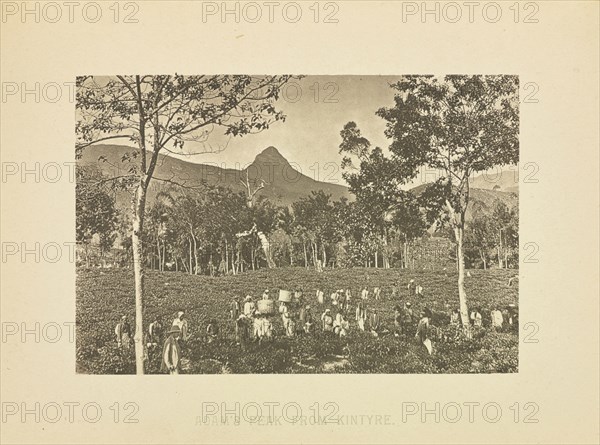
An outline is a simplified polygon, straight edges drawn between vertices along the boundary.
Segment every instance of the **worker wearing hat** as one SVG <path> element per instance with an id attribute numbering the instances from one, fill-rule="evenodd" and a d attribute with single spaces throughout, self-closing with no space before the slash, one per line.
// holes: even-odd
<path id="1" fill-rule="evenodd" d="M 416 290 L 416 286 L 414 278 L 413 280 L 412 278 L 409 282 L 407 287 L 409 296 L 410 295 L 414 295 Z"/>
<path id="2" fill-rule="evenodd" d="M 185 319 L 185 310 L 181 310 L 177 312 L 176 317 L 171 325 L 179 327 L 181 336 L 181 341 L 187 341 L 190 337 L 188 333 L 188 324 L 187 319 Z"/>
<path id="3" fill-rule="evenodd" d="M 179 374 L 181 355 L 181 350 L 179 344 L 179 339 L 181 335 L 181 330 L 179 326 L 173 325 L 169 331 L 167 332 L 168 336 L 164 344 L 162 357 L 161 372 L 169 372 L 169 374 L 174 375 Z"/>
<path id="4" fill-rule="evenodd" d="M 120 322 L 116 326 L 114 331 L 117 339 L 117 343 L 118 347 L 122 347 L 126 350 L 129 350 L 131 337 L 131 329 L 126 315 L 122 315 Z"/>
<path id="5" fill-rule="evenodd" d="M 329 308 L 327 308 L 322 315 L 321 318 L 322 323 L 324 332 L 333 332 L 333 322 L 334 320 L 332 316 L 331 317 L 331 312 Z"/>
<path id="6" fill-rule="evenodd" d="M 249 318 L 253 317 L 256 310 L 256 307 L 250 295 L 245 296 L 244 311 L 244 315 Z"/>
<path id="7" fill-rule="evenodd" d="M 426 347 L 427 351 L 431 355 L 433 351 L 433 347 L 431 339 L 430 319 L 432 314 L 430 308 L 426 308 L 421 311 L 421 318 L 418 324 L 417 330 L 415 334 L 415 338 Z"/>

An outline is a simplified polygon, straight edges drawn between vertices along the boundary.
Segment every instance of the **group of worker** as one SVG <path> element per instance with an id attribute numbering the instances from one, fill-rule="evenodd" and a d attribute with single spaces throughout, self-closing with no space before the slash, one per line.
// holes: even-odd
<path id="1" fill-rule="evenodd" d="M 279 301 L 277 310 L 282 320 L 282 330 L 276 332 L 270 317 L 274 311 L 275 300 L 271 299 L 269 288 L 264 290 L 261 300 L 271 300 L 266 306 L 272 309 L 260 311 L 259 306 L 266 307 L 256 302 L 250 294 L 242 300 L 236 296 L 231 302 L 228 314 L 234 325 L 236 343 L 244 349 L 251 342 L 261 343 L 273 340 L 274 336 L 294 337 L 300 335 L 310 335 L 319 330 L 326 335 L 346 337 L 351 327 L 349 318 L 352 314 L 358 329 L 377 337 L 393 333 L 394 337 L 413 337 L 428 350 L 429 355 L 433 353 L 433 340 L 449 341 L 452 337 L 458 338 L 463 327 L 459 309 L 455 309 L 450 313 L 449 324 L 452 335 L 445 334 L 440 338 L 438 329 L 432 325 L 432 311 L 425 307 L 415 313 L 410 301 L 401 302 L 394 307 L 393 331 L 386 329 L 377 310 L 367 305 L 371 295 L 375 301 L 381 299 L 381 288 L 375 287 L 372 292 L 364 286 L 354 308 L 351 289 L 338 289 L 331 293 L 329 298 L 331 307 L 326 307 L 318 318 L 314 315 L 310 304 L 306 304 L 301 288 L 296 290 L 289 301 Z M 176 314 L 166 335 L 162 348 L 161 371 L 177 375 L 181 368 L 182 350 L 190 337 L 185 311 L 180 309 Z M 512 304 L 502 310 L 494 309 L 490 312 L 491 328 L 500 331 L 503 326 L 517 324 L 519 310 Z M 157 316 L 148 327 L 144 344 L 147 358 L 158 352 L 164 329 Z M 129 351 L 133 333 L 127 318 L 124 314 L 115 329 L 118 348 Z M 211 319 L 206 328 L 206 342 L 211 343 L 220 336 L 218 321 Z M 468 315 L 470 325 L 475 329 L 483 329 L 483 319 L 480 308 L 475 308 Z M 407 285 L 409 297 L 424 296 L 423 287 L 411 279 Z M 323 290 L 316 290 L 316 300 L 320 306 L 326 305 Z M 393 286 L 392 296 L 401 297 L 397 287 Z"/>
<path id="2" fill-rule="evenodd" d="M 281 336 L 294 337 L 298 335 L 309 335 L 319 330 L 325 334 L 345 337 L 351 329 L 350 318 L 352 314 L 359 330 L 370 333 L 374 338 L 391 332 L 385 328 L 377 309 L 367 306 L 371 295 L 374 300 L 381 300 L 381 288 L 376 287 L 371 291 L 365 286 L 360 290 L 360 296 L 354 308 L 351 289 L 338 289 L 332 292 L 329 297 L 331 307 L 326 307 L 318 318 L 314 315 L 310 304 L 306 304 L 302 289 L 295 290 L 293 301 L 278 301 L 278 311 L 282 319 Z M 274 311 L 262 312 L 258 309 L 259 303 L 248 295 L 242 300 L 236 296 L 231 302 L 229 317 L 234 320 L 237 344 L 243 346 L 252 341 L 260 343 L 271 340 L 274 335 L 273 324 L 269 317 Z M 410 301 L 406 302 L 402 308 L 397 307 L 394 322 L 394 332 L 396 336 L 405 335 L 418 324 L 412 322 L 419 320 L 418 336 L 423 336 L 429 323 L 425 312 L 420 319 L 414 316 Z M 409 293 L 423 296 L 423 288 L 412 280 L 407 285 Z M 326 305 L 324 292 L 318 288 L 316 295 L 318 306 Z M 261 300 L 271 300 L 269 288 L 263 292 Z"/>
<path id="3" fill-rule="evenodd" d="M 192 335 L 189 333 L 188 324 L 184 310 L 179 310 L 175 316 L 172 322 L 170 329 L 164 333 L 166 337 L 163 344 L 162 351 L 161 371 L 173 374 L 178 374 L 181 368 L 182 356 L 182 348 Z M 158 350 L 159 345 L 162 339 L 164 328 L 157 315 L 149 325 L 145 335 L 144 350 L 146 359 L 155 354 Z M 129 352 L 132 340 L 132 331 L 127 316 L 123 315 L 114 330 L 118 347 L 123 349 L 127 353 Z M 207 329 L 210 338 L 218 336 L 218 329 L 216 321 L 212 320 Z"/>

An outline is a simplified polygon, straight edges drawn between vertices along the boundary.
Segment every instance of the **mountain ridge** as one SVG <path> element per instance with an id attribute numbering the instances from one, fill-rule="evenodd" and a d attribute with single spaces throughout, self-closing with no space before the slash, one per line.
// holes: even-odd
<path id="1" fill-rule="evenodd" d="M 248 178 L 252 185 L 264 182 L 264 187 L 256 195 L 263 196 L 277 205 L 290 205 L 300 198 L 309 196 L 311 192 L 321 190 L 330 195 L 332 200 L 343 198 L 350 200 L 354 199 L 347 186 L 320 181 L 309 177 L 299 171 L 273 146 L 268 146 L 256 155 L 253 162 L 243 169 L 227 168 L 211 164 L 194 163 L 171 156 L 160 154 L 155 171 L 155 178 L 151 183 L 148 193 L 148 201 L 152 203 L 156 195 L 168 185 L 170 181 L 180 183 L 188 187 L 196 187 L 203 184 L 227 186 L 236 191 L 246 191 L 243 182 Z M 471 179 L 472 201 L 480 201 L 489 204 L 498 198 L 510 207 L 518 205 L 518 184 L 515 173 L 502 170 L 497 175 L 480 175 Z M 97 165 L 104 174 L 115 176 L 127 174 L 127 154 L 136 151 L 133 147 L 121 145 L 97 144 L 84 150 L 81 158 L 76 161 L 81 165 Z M 116 197 L 118 206 L 130 205 L 129 197 L 123 192 Z M 419 194 L 427 184 L 421 184 L 410 189 L 414 193 Z"/>
<path id="2" fill-rule="evenodd" d="M 248 179 L 253 185 L 264 181 L 264 187 L 256 195 L 263 196 L 278 205 L 289 205 L 302 197 L 309 196 L 312 191 L 322 190 L 331 196 L 333 201 L 341 198 L 354 199 L 346 186 L 316 180 L 295 169 L 285 157 L 274 146 L 269 146 L 257 154 L 253 162 L 243 169 L 226 168 L 211 164 L 197 164 L 171 156 L 160 154 L 152 181 L 148 191 L 148 201 L 152 202 L 157 193 L 170 182 L 176 182 L 188 187 L 197 187 L 203 184 L 229 187 L 236 191 L 244 191 L 245 187 L 241 184 Z M 122 145 L 98 144 L 85 149 L 77 163 L 81 165 L 96 165 L 105 175 L 114 176 L 126 174 L 128 169 L 128 153 L 135 152 L 134 148 Z M 129 204 L 123 202 L 124 198 L 117 196 L 118 205 Z"/>

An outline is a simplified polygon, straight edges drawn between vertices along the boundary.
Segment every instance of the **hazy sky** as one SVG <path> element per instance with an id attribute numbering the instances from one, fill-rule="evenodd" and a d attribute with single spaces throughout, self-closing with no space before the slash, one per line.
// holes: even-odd
<path id="1" fill-rule="evenodd" d="M 202 163 L 212 162 L 231 168 L 236 168 L 236 163 L 243 167 L 253 161 L 255 156 L 268 146 L 274 146 L 297 169 L 315 179 L 344 184 L 339 167 L 341 156 L 338 152 L 341 139 L 339 134 L 344 125 L 350 121 L 355 121 L 363 133 L 371 142 L 373 146 L 379 146 L 387 150 L 389 142 L 384 136 L 385 121 L 374 114 L 381 106 L 389 106 L 393 104 L 393 91 L 388 85 L 398 80 L 399 76 L 307 76 L 299 81 L 295 80 L 283 90 L 283 97 L 278 100 L 277 107 L 286 114 L 286 121 L 273 124 L 270 129 L 255 135 L 248 135 L 241 138 L 231 138 L 225 150 L 215 153 L 181 157 L 191 162 Z M 186 152 L 197 152 L 199 147 L 186 142 Z M 211 140 L 214 147 L 222 145 L 223 139 L 216 136 Z"/>

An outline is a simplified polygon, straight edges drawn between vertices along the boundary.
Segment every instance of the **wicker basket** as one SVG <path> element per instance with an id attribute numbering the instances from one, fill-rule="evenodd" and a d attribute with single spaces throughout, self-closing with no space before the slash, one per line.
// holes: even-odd
<path id="1" fill-rule="evenodd" d="M 274 301 L 272 300 L 259 300 L 257 301 L 257 305 L 258 311 L 262 314 L 274 314 L 275 312 L 275 308 Z"/>
<path id="2" fill-rule="evenodd" d="M 284 290 L 280 290 L 279 293 L 279 301 L 287 302 L 291 302 L 292 300 L 292 294 L 290 291 Z"/>

